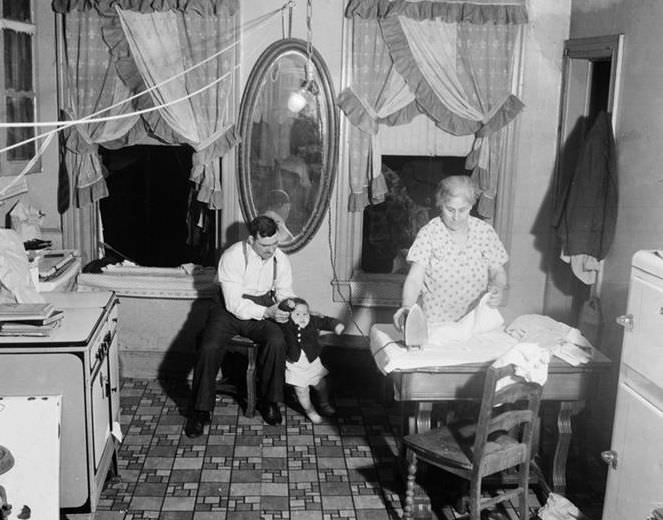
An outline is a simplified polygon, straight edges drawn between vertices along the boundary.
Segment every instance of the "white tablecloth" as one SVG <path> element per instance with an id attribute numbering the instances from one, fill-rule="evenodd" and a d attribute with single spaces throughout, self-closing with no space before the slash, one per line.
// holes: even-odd
<path id="1" fill-rule="evenodd" d="M 517 340 L 500 329 L 476 335 L 465 341 L 451 341 L 444 344 L 424 344 L 421 350 L 415 351 L 408 351 L 405 346 L 402 334 L 392 324 L 376 324 L 371 327 L 370 334 L 370 348 L 376 363 L 381 372 L 386 374 L 398 369 L 412 369 L 437 366 L 448 366 L 471 363 L 480 363 L 493 361 L 517 344 Z"/>

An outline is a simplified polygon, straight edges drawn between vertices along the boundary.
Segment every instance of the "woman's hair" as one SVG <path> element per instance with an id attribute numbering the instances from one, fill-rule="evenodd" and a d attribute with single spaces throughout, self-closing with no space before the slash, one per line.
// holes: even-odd
<path id="1" fill-rule="evenodd" d="M 474 205 L 478 199 L 480 192 L 478 185 L 472 178 L 466 175 L 452 175 L 441 180 L 438 184 L 435 195 L 437 204 L 446 199 L 454 197 L 463 197 L 469 202 Z"/>

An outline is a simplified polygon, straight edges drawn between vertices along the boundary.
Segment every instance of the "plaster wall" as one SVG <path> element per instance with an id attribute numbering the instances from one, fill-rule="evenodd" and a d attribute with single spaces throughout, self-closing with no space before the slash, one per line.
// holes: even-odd
<path id="1" fill-rule="evenodd" d="M 621 98 L 618 102 L 615 135 L 618 159 L 619 193 L 619 204 L 615 239 L 604 263 L 603 283 L 600 291 L 604 321 L 602 348 L 615 361 L 619 360 L 623 331 L 615 322 L 616 317 L 625 313 L 626 307 L 631 257 L 639 249 L 660 249 L 663 244 L 663 176 L 660 165 L 660 144 L 663 139 L 663 63 L 659 47 L 653 43 L 659 40 L 663 13 L 663 3 L 655 1 L 634 2 L 630 1 L 572 0 L 570 38 L 579 38 L 624 33 L 624 49 L 621 88 Z"/>
<path id="2" fill-rule="evenodd" d="M 515 176 L 513 200 L 512 230 L 509 269 L 509 290 L 508 306 L 502 310 L 507 323 L 517 316 L 526 313 L 542 313 L 546 277 L 545 262 L 550 234 L 550 189 L 554 172 L 557 149 L 557 133 L 563 47 L 569 28 L 570 2 L 566 0 L 553 2 L 537 0 L 528 3 L 529 24 L 526 34 L 523 60 L 522 99 L 526 107 L 517 121 L 517 134 L 514 165 L 515 169 L 511 174 Z"/>

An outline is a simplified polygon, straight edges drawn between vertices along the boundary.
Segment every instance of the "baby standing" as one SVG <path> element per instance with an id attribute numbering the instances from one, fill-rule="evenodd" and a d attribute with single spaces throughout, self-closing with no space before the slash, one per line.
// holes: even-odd
<path id="1" fill-rule="evenodd" d="M 336 412 L 329 402 L 329 392 L 325 377 L 328 373 L 327 369 L 323 366 L 319 356 L 322 348 L 319 342 L 319 330 L 330 330 L 340 335 L 346 327 L 338 320 L 331 317 L 314 315 L 310 315 L 308 303 L 300 298 L 290 298 L 281 302 L 281 309 L 290 311 L 290 317 L 287 323 L 282 325 L 287 348 L 285 377 L 286 383 L 294 386 L 296 395 L 307 416 L 312 422 L 318 424 L 323 420 L 311 403 L 310 394 L 310 386 L 314 387 L 318 394 L 320 412 L 324 415 L 332 415 Z"/>

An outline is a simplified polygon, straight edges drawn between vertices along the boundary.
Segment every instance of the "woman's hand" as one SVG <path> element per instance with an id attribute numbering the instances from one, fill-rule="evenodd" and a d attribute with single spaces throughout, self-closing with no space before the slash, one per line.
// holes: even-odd
<path id="1" fill-rule="evenodd" d="M 493 307 L 493 308 L 497 307 L 502 303 L 503 299 L 504 291 L 504 287 L 494 285 L 489 288 L 489 297 L 487 301 L 488 306 Z"/>
<path id="2" fill-rule="evenodd" d="M 409 306 L 402 306 L 394 313 L 393 318 L 393 323 L 395 327 L 398 331 L 402 331 L 406 318 L 410 308 Z"/>

